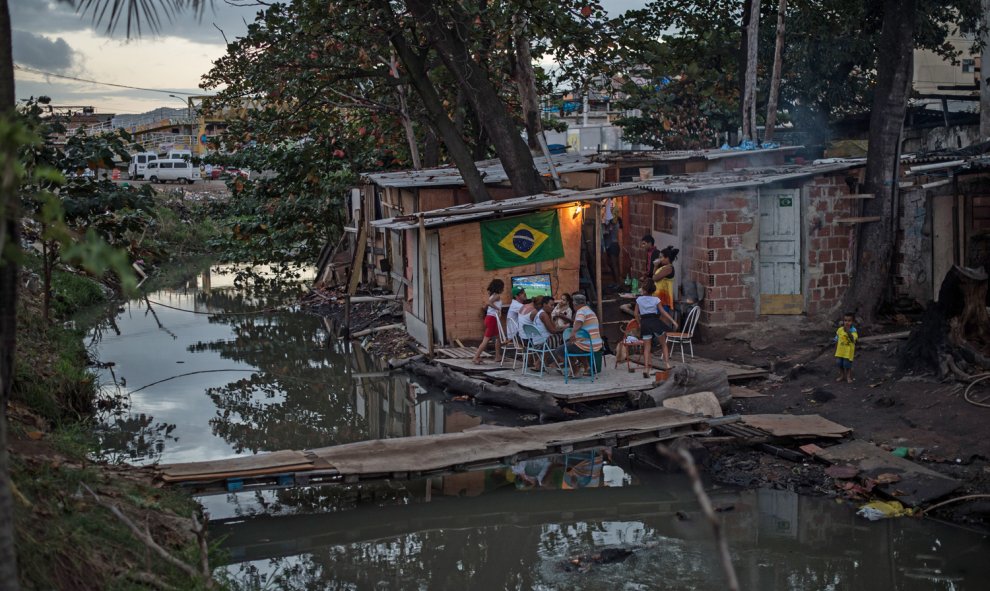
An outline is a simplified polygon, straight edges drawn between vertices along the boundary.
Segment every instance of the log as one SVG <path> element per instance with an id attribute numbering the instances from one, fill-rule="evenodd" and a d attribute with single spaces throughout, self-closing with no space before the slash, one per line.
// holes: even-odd
<path id="1" fill-rule="evenodd" d="M 351 334 L 351 338 L 358 338 L 379 332 L 396 329 L 404 329 L 405 325 L 402 323 L 394 323 L 391 324 L 375 327 L 359 331 Z"/>
<path id="2" fill-rule="evenodd" d="M 712 392 L 718 400 L 720 406 L 726 408 L 732 399 L 727 374 L 724 369 L 706 370 L 701 370 L 689 365 L 680 365 L 672 369 L 670 378 L 657 387 L 646 391 L 640 397 L 640 407 L 662 406 L 665 399 L 672 398 L 702 392 Z"/>
<path id="3" fill-rule="evenodd" d="M 469 377 L 445 366 L 434 365 L 418 360 L 409 362 L 402 366 L 404 370 L 429 379 L 439 386 L 457 392 L 470 395 L 479 402 L 512 408 L 537 414 L 543 419 L 563 419 L 567 416 L 551 395 L 525 389 L 514 384 L 498 385 L 479 379 Z"/>

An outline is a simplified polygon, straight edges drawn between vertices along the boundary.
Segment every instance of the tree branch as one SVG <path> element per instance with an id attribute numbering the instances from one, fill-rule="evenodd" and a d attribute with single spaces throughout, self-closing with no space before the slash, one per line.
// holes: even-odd
<path id="1" fill-rule="evenodd" d="M 739 583 L 733 566 L 728 544 L 720 522 L 715 512 L 710 499 L 706 493 L 692 456 L 684 449 L 675 452 L 664 444 L 657 443 L 656 447 L 660 453 L 677 463 L 690 478 L 693 491 L 705 516 L 710 524 L 718 546 L 721 563 L 727 580 L 727 588 L 731 591 L 740 591 Z"/>

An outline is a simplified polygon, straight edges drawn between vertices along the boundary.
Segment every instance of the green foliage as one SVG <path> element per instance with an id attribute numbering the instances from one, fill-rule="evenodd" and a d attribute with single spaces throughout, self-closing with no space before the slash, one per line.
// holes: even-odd
<path id="1" fill-rule="evenodd" d="M 92 375 L 87 371 L 88 355 L 82 344 L 80 333 L 47 323 L 36 303 L 22 299 L 18 311 L 18 343 L 12 391 L 12 399 L 21 403 L 53 425 L 69 424 L 92 411 L 95 387 Z"/>
<path id="2" fill-rule="evenodd" d="M 734 130 L 740 125 L 741 11 L 743 3 L 733 0 L 654 0 L 643 11 L 629 11 L 616 26 L 628 32 L 620 61 L 628 66 L 625 90 L 631 96 L 621 104 L 628 109 L 639 109 L 641 113 L 618 121 L 625 129 L 627 139 L 666 148 L 711 146 L 719 133 Z M 883 0 L 856 1 L 790 0 L 787 5 L 785 45 L 779 108 L 808 130 L 824 129 L 828 122 L 870 110 L 878 63 L 884 57 L 876 55 L 883 13 Z M 947 36 L 963 26 L 976 31 L 980 4 L 975 0 L 941 0 L 918 3 L 916 47 L 930 49 L 947 58 L 959 57 L 947 42 Z M 758 81 L 762 89 L 757 100 L 765 101 L 773 60 L 778 2 L 761 2 Z M 757 105 L 758 118 L 765 116 L 765 102 Z"/>

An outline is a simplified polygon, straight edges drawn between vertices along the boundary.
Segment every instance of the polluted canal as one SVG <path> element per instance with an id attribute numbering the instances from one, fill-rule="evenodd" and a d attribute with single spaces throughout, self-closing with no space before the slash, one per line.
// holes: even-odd
<path id="1" fill-rule="evenodd" d="M 212 537 L 219 541 L 228 562 L 215 568 L 238 588 L 297 589 L 725 589 L 725 579 L 712 534 L 685 478 L 652 470 L 621 449 L 569 454 L 500 468 L 413 481 L 233 492 L 197 497 L 210 515 Z M 458 432 L 485 424 L 525 424 L 516 413 L 449 401 L 449 395 L 422 387 L 403 374 L 385 372 L 368 356 L 332 338 L 327 321 L 286 304 L 293 296 L 261 298 L 236 289 L 228 279 L 206 272 L 178 287 L 156 291 L 121 305 L 90 334 L 103 393 L 126 402 L 121 411 L 108 413 L 98 430 L 103 458 L 140 465 L 212 460 L 247 454 L 314 448 L 376 439 Z M 854 506 L 779 490 L 737 490 L 713 486 L 708 490 L 724 526 L 741 589 L 981 590 L 990 576 L 987 537 L 955 526 L 909 518 L 870 522 L 856 516 Z"/>

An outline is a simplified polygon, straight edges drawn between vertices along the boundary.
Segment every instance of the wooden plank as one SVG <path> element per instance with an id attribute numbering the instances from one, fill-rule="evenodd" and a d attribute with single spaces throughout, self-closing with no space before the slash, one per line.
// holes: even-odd
<path id="1" fill-rule="evenodd" d="M 830 437 L 837 438 L 849 433 L 851 429 L 828 420 L 816 414 L 806 415 L 764 414 L 742 415 L 742 422 L 747 426 L 761 430 L 777 437 Z"/>
<path id="2" fill-rule="evenodd" d="M 881 474 L 896 474 L 899 478 L 898 482 L 876 485 L 879 490 L 912 508 L 949 494 L 961 486 L 961 482 L 893 454 L 865 441 L 854 440 L 835 446 L 826 448 L 815 455 L 834 464 L 840 463 L 853 465 L 861 469 L 860 478 L 875 478 Z"/>
<path id="3" fill-rule="evenodd" d="M 869 193 L 862 193 L 858 194 L 852 194 L 842 195 L 838 196 L 838 199 L 874 199 L 876 195 Z"/>
<path id="4" fill-rule="evenodd" d="M 769 395 L 741 386 L 730 386 L 730 395 L 734 398 L 748 398 L 769 397 Z"/>
<path id="5" fill-rule="evenodd" d="M 504 458 L 529 453 L 546 452 L 547 448 L 560 443 L 590 442 L 597 439 L 640 432 L 653 433 L 660 429 L 707 424 L 704 419 L 688 416 L 678 411 L 660 407 L 595 418 L 523 427 L 505 427 L 456 433 L 375 440 L 309 450 L 315 456 L 343 474 L 390 473 L 401 471 L 427 471 L 458 465 L 495 461 L 502 463 Z"/>
<path id="6" fill-rule="evenodd" d="M 286 466 L 312 465 L 312 460 L 302 451 L 285 450 L 264 454 L 246 455 L 217 460 L 201 462 L 180 463 L 160 465 L 159 468 L 164 474 L 175 477 L 181 477 L 200 474 L 227 472 L 234 470 L 252 471 L 276 468 L 280 469 Z"/>
<path id="7" fill-rule="evenodd" d="M 799 315 L 804 313 L 804 298 L 802 294 L 760 294 L 760 315 Z"/>
<path id="8" fill-rule="evenodd" d="M 881 220 L 881 216 L 863 216 L 859 217 L 855 217 L 835 219 L 836 223 L 849 224 L 868 223 L 873 222 L 877 222 Z"/>
<path id="9" fill-rule="evenodd" d="M 884 342 L 894 340 L 904 339 L 910 336 L 911 331 L 901 331 L 897 332 L 861 337 L 858 340 L 859 343 Z"/>
<path id="10" fill-rule="evenodd" d="M 366 254 L 367 246 L 367 224 L 361 223 L 358 233 L 354 251 L 354 257 L 349 271 L 348 286 L 347 294 L 353 296 L 356 292 L 359 284 L 362 278 L 361 272 Z"/>

